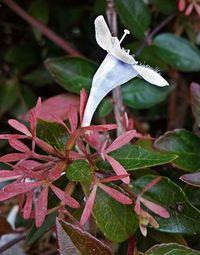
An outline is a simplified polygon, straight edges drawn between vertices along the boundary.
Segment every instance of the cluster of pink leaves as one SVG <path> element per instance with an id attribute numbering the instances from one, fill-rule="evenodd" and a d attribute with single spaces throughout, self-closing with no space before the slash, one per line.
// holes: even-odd
<path id="1" fill-rule="evenodd" d="M 185 15 L 188 16 L 193 12 L 191 11 L 195 10 L 198 16 L 200 16 L 200 1 L 198 0 L 179 0 L 178 3 L 178 7 L 179 11 L 184 12 Z"/>
<path id="2" fill-rule="evenodd" d="M 23 124 L 17 120 L 11 118 L 8 122 L 10 126 L 22 134 L 1 134 L 0 139 L 7 139 L 11 147 L 15 149 L 17 152 L 7 154 L 0 157 L 0 161 L 10 166 L 12 170 L 0 170 L 0 181 L 13 181 L 0 190 L 0 201 L 2 201 L 17 196 L 20 198 L 19 203 L 22 214 L 25 219 L 31 218 L 35 218 L 35 222 L 37 227 L 41 226 L 47 214 L 52 212 L 52 208 L 48 210 L 48 197 L 49 189 L 60 199 L 61 204 L 55 208 L 62 210 L 65 205 L 73 208 L 77 208 L 81 205 L 71 195 L 57 187 L 53 183 L 60 178 L 61 174 L 66 168 L 68 164 L 74 160 L 80 159 L 84 159 L 91 163 L 94 160 L 99 157 L 109 162 L 116 174 L 117 175 L 104 180 L 100 180 L 94 175 L 93 189 L 87 203 L 81 222 L 83 224 L 88 218 L 90 214 L 85 211 L 91 212 L 92 208 L 90 201 L 94 202 L 95 193 L 98 186 L 108 194 L 118 201 L 124 204 L 132 204 L 131 199 L 118 191 L 110 187 L 103 184 L 103 182 L 108 182 L 117 180 L 121 180 L 126 183 L 130 182 L 129 176 L 124 168 L 115 159 L 108 155 L 108 153 L 115 150 L 124 145 L 135 137 L 141 137 L 134 129 L 126 132 L 120 136 L 112 143 L 108 146 L 108 140 L 102 139 L 100 132 L 106 132 L 116 128 L 116 125 L 112 124 L 91 126 L 82 128 L 81 123 L 87 98 L 85 91 L 81 91 L 81 96 L 79 114 L 80 122 L 78 116 L 77 107 L 73 105 L 69 106 L 68 112 L 69 128 L 63 120 L 67 118 L 58 114 L 52 114 L 50 119 L 60 124 L 65 127 L 69 137 L 64 151 L 60 151 L 41 139 L 37 137 L 37 123 L 39 118 L 41 118 L 42 106 L 40 97 L 35 107 L 29 113 L 29 129 Z M 95 153 L 91 155 L 87 150 L 86 143 L 96 149 Z M 31 150 L 23 141 L 25 139 L 31 140 L 32 145 Z M 40 147 L 44 151 L 44 155 L 36 152 L 36 146 Z M 79 148 L 78 152 L 74 150 L 75 144 Z"/>

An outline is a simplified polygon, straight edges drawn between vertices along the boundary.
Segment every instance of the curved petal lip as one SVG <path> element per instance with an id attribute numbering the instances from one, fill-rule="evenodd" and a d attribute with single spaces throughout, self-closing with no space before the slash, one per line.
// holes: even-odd
<path id="1" fill-rule="evenodd" d="M 168 86 L 169 84 L 161 75 L 152 69 L 148 67 L 140 65 L 133 65 L 133 67 L 138 73 L 141 77 L 150 83 L 161 87 Z"/>

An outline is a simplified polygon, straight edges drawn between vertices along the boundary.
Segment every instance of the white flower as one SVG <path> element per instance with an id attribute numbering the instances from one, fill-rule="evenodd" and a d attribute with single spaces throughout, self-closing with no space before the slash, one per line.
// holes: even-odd
<path id="1" fill-rule="evenodd" d="M 98 69 L 93 78 L 90 94 L 87 102 L 85 110 L 83 119 L 82 126 L 89 126 L 91 122 L 92 118 L 97 107 L 101 101 L 110 91 L 116 87 L 125 83 L 131 79 L 137 76 L 141 77 L 150 83 L 162 87 L 170 84 L 158 73 L 149 67 L 138 64 L 134 57 L 129 54 L 129 50 L 124 50 L 120 45 L 125 36 L 130 33 L 128 30 L 124 30 L 124 34 L 120 41 L 117 37 L 112 36 L 106 23 L 103 16 L 98 16 L 95 20 L 95 24 L 96 40 L 100 47 L 107 51 L 108 53 L 104 60 Z"/>

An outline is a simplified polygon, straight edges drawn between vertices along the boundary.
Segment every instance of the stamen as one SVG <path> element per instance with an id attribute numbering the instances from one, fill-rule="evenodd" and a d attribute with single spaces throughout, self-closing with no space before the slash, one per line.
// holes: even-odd
<path id="1" fill-rule="evenodd" d="M 130 33 L 130 31 L 126 29 L 125 28 L 124 33 L 121 39 L 120 38 L 120 43 L 121 43 L 128 33 L 129 35 Z"/>

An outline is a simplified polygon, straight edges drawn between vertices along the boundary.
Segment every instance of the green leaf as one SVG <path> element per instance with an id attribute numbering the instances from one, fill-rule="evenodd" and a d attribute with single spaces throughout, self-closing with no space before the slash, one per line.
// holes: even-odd
<path id="1" fill-rule="evenodd" d="M 61 125 L 56 123 L 48 122 L 43 120 L 39 120 L 38 122 L 37 129 L 37 136 L 51 145 L 61 151 L 63 151 L 65 145 L 68 138 L 68 135 L 65 128 Z"/>
<path id="2" fill-rule="evenodd" d="M 11 48 L 6 52 L 5 59 L 8 62 L 13 64 L 17 69 L 22 70 L 28 67 L 32 66 L 40 61 L 40 54 L 39 49 L 36 44 L 32 43 L 19 43 L 21 44 L 17 44 Z"/>
<path id="3" fill-rule="evenodd" d="M 36 19 L 40 21 L 44 24 L 46 25 L 48 23 L 49 17 L 49 8 L 48 1 L 46 0 L 34 0 L 31 4 L 29 8 L 29 12 L 31 16 L 35 17 Z M 42 36 L 42 33 L 36 29 L 35 28 L 31 28 L 33 29 L 34 36 L 35 34 L 36 39 L 40 40 Z"/>
<path id="4" fill-rule="evenodd" d="M 169 33 L 164 33 L 155 37 L 153 41 L 153 45 L 157 47 L 157 53 L 162 60 L 166 63 L 173 67 L 177 68 L 178 70 L 187 72 L 194 71 L 199 71 L 200 69 L 200 52 L 197 47 L 192 44 L 191 42 L 184 38 L 182 38 L 173 34 Z"/>
<path id="5" fill-rule="evenodd" d="M 192 111 L 196 121 L 197 124 L 200 128 L 200 85 L 196 83 L 192 83 L 190 87 L 191 101 Z"/>
<path id="6" fill-rule="evenodd" d="M 92 81 L 93 76 L 97 68 L 97 66 L 92 60 L 76 57 L 58 57 L 60 58 L 55 58 L 49 59 L 45 61 L 45 64 L 49 72 L 57 83 L 70 92 L 79 93 L 82 88 L 84 88 L 88 91 L 89 91 Z"/>
<path id="7" fill-rule="evenodd" d="M 98 113 L 99 117 L 105 117 L 112 112 L 113 108 L 113 103 L 111 99 L 107 98 L 106 98 L 104 99 L 103 99 L 98 108 Z"/>
<path id="8" fill-rule="evenodd" d="M 39 68 L 34 70 L 30 73 L 23 76 L 23 81 L 24 81 L 38 87 L 50 84 L 51 83 L 53 83 L 53 80 L 47 70 L 43 67 Z"/>
<path id="9" fill-rule="evenodd" d="M 150 24 L 151 18 L 151 14 L 148 8 L 144 2 L 140 0 L 133 0 L 135 1 L 129 0 L 122 0 L 124 1 L 119 0 L 115 0 L 115 3 L 116 9 L 124 26 L 131 31 L 134 36 L 138 38 L 142 38 L 145 36 L 145 32 L 148 28 Z"/>
<path id="10" fill-rule="evenodd" d="M 152 149 L 143 148 L 143 147 L 135 145 L 127 144 L 121 148 L 109 154 L 113 157 L 120 163 L 121 163 L 126 170 L 129 171 L 155 166 L 165 164 L 170 162 L 174 160 L 178 156 L 165 153 L 161 153 L 156 151 Z M 107 166 L 104 162 L 100 162 L 100 166 L 105 167 Z"/>
<path id="11" fill-rule="evenodd" d="M 145 109 L 153 106 L 165 100 L 170 92 L 172 91 L 173 87 L 171 86 L 163 88 L 155 86 L 149 83 L 142 79 L 135 78 L 127 82 L 122 88 L 122 95 L 124 103 L 130 107 L 137 109 Z"/>
<path id="12" fill-rule="evenodd" d="M 200 253 L 199 251 L 196 251 L 188 247 L 181 245 L 170 243 L 166 244 L 162 244 L 156 245 L 151 248 L 147 251 L 146 251 L 144 255 L 178 255 L 199 255 Z"/>
<path id="13" fill-rule="evenodd" d="M 92 180 L 92 175 L 90 167 L 88 163 L 84 160 L 75 160 L 70 164 L 66 170 L 66 174 L 67 178 L 71 181 L 81 182 L 90 183 Z"/>
<path id="14" fill-rule="evenodd" d="M 40 228 L 36 228 L 34 222 L 33 224 L 30 231 L 27 236 L 26 239 L 26 243 L 29 245 L 31 245 L 39 239 L 48 231 L 52 228 L 55 224 L 57 213 L 58 212 L 54 212 L 50 214 L 45 218 L 44 222 Z"/>
<path id="15" fill-rule="evenodd" d="M 176 184 L 172 182 L 167 178 L 163 177 L 160 182 L 159 182 L 144 193 L 143 197 L 148 200 L 156 203 L 166 208 L 170 214 L 170 218 L 166 219 L 156 216 L 155 217 L 159 225 L 158 231 L 171 233 L 193 235 L 200 234 L 200 212 L 194 207 L 192 205 L 188 200 L 185 194 L 180 187 Z M 133 184 L 133 188 L 134 192 L 138 193 L 150 182 L 158 176 L 152 175 L 146 175 L 136 180 Z"/>
<path id="16" fill-rule="evenodd" d="M 19 96 L 17 82 L 18 81 L 14 79 L 10 79 L 6 81 L 0 81 L 0 117 L 6 112 L 9 111 L 16 102 Z"/>
<path id="17" fill-rule="evenodd" d="M 178 1 L 176 0 L 150 0 L 151 3 L 162 13 L 167 14 L 171 14 L 176 12 L 177 11 Z"/>
<path id="18" fill-rule="evenodd" d="M 113 254 L 108 246 L 107 247 L 104 243 L 97 239 L 87 232 L 67 222 L 57 219 L 56 226 L 57 237 L 61 255 L 69 254 L 78 255 L 89 255 L 87 254 L 94 255 L 111 255 Z"/>
<path id="19" fill-rule="evenodd" d="M 123 205 L 118 202 L 106 194 L 106 193 L 99 189 L 97 189 L 97 193 L 93 210 L 93 213 L 97 224 L 107 239 L 108 239 L 115 242 L 122 242 L 126 240 L 132 235 L 133 235 L 136 230 L 138 226 L 138 221 L 133 209 L 133 207 L 129 205 Z"/>
<path id="20" fill-rule="evenodd" d="M 178 155 L 178 157 L 173 163 L 179 168 L 192 172 L 197 171 L 200 167 L 200 138 L 188 131 L 184 130 L 175 130 L 166 133 L 162 136 L 161 136 L 155 141 L 154 146 L 158 149 L 162 151 Z"/>

